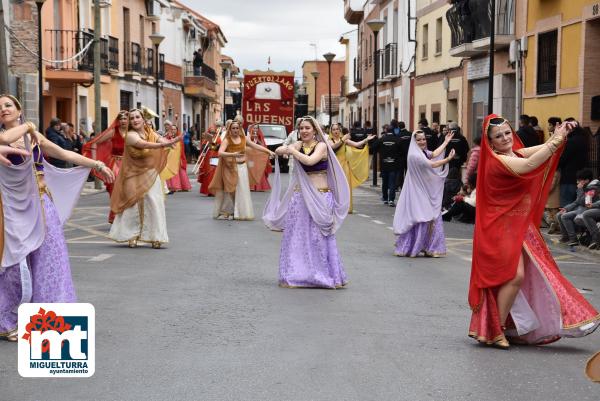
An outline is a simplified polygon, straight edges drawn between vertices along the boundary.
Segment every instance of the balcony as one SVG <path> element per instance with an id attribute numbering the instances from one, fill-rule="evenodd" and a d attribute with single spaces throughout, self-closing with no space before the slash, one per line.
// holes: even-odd
<path id="1" fill-rule="evenodd" d="M 457 57 L 470 57 L 488 52 L 490 45 L 490 22 L 492 13 L 491 2 L 484 0 L 456 0 L 452 7 L 447 11 L 446 16 L 451 32 L 451 44 L 450 55 Z M 496 49 L 506 48 L 514 38 L 515 0 L 496 0 L 495 45 Z"/>
<path id="2" fill-rule="evenodd" d="M 46 66 L 47 74 L 47 79 L 73 83 L 89 83 L 93 82 L 94 58 L 94 33 L 77 30 L 68 30 L 50 29 L 46 31 L 46 40 L 50 45 L 50 53 L 48 58 L 52 60 L 64 60 L 64 62 L 58 62 L 52 63 Z M 108 74 L 110 65 L 110 60 L 115 57 L 115 50 L 110 47 L 111 40 L 116 40 L 110 36 L 106 38 L 101 38 L 100 46 L 101 70 L 101 74 Z M 118 69 L 118 45 L 116 51 L 117 64 L 115 69 Z M 86 52 L 76 57 L 74 57 L 80 53 L 87 48 Z"/>
<path id="3" fill-rule="evenodd" d="M 364 13 L 362 8 L 364 1 L 348 0 L 344 0 L 344 17 L 349 24 L 357 25 L 362 21 L 364 17 Z"/>
<path id="4" fill-rule="evenodd" d="M 184 80 L 184 91 L 185 95 L 201 98 L 206 98 L 212 100 L 216 99 L 217 83 L 216 73 L 214 69 L 204 63 L 199 67 L 194 67 L 191 61 L 185 61 Z"/>
<path id="5" fill-rule="evenodd" d="M 378 51 L 379 63 L 379 68 L 378 77 L 382 80 L 388 81 L 394 78 L 398 77 L 398 68 L 397 43 L 390 43 L 385 46 L 385 48 Z"/>
<path id="6" fill-rule="evenodd" d="M 354 86 L 356 89 L 360 90 L 362 86 L 362 75 L 361 62 L 360 58 L 354 58 L 353 62 L 354 74 L 353 76 Z"/>
<path id="7" fill-rule="evenodd" d="M 140 45 L 136 43 L 132 42 L 124 42 L 124 65 L 125 73 L 129 75 L 134 75 L 141 76 L 144 72 L 142 65 L 142 49 Z"/>

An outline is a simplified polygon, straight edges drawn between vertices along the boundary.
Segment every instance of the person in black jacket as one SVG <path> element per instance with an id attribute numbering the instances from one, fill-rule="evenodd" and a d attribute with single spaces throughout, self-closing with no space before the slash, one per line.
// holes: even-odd
<path id="1" fill-rule="evenodd" d="M 456 122 L 451 122 L 448 126 L 448 131 L 454 133 L 453 139 L 451 139 L 446 148 L 446 158 L 449 154 L 451 149 L 455 149 L 455 155 L 453 159 L 449 162 L 449 169 L 461 169 L 462 165 L 466 162 L 469 150 L 469 146 L 468 142 L 461 132 L 460 128 Z"/>
<path id="2" fill-rule="evenodd" d="M 50 126 L 45 130 L 46 138 L 55 144 L 63 149 L 68 150 L 72 150 L 72 144 L 70 140 L 63 135 L 61 119 L 55 117 L 50 120 Z M 51 158 L 49 161 L 49 163 L 57 167 L 62 168 L 67 168 L 67 162 L 62 160 Z"/>
<path id="3" fill-rule="evenodd" d="M 425 135 L 428 150 L 433 151 L 438 148 L 439 143 L 438 142 L 438 138 L 434 131 L 429 128 L 427 119 L 424 118 L 419 121 L 418 125 L 420 130 L 422 130 Z"/>
<path id="4" fill-rule="evenodd" d="M 374 152 L 378 150 L 380 158 L 380 167 L 382 179 L 382 202 L 391 206 L 395 206 L 396 178 L 401 169 L 401 161 L 400 157 L 401 149 L 401 141 L 399 136 L 394 135 L 391 126 L 386 133 L 378 139 L 375 139 L 372 146 Z"/>
<path id="5" fill-rule="evenodd" d="M 407 161 L 408 151 L 410 144 L 412 133 L 407 130 L 404 121 L 398 122 L 399 132 L 397 135 L 400 141 L 400 168 L 397 175 L 396 180 L 396 184 L 397 188 L 401 188 L 403 186 L 404 180 L 407 170 Z"/>
<path id="6" fill-rule="evenodd" d="M 519 128 L 517 134 L 523 143 L 524 147 L 530 147 L 535 146 L 540 144 L 536 133 L 533 128 L 530 124 L 530 117 L 526 114 L 520 116 L 519 121 Z"/>
<path id="7" fill-rule="evenodd" d="M 368 133 L 366 129 L 361 128 L 361 125 L 359 121 L 355 121 L 353 125 L 353 127 L 350 131 L 350 139 L 355 142 L 359 142 L 366 138 L 368 135 Z"/>
<path id="8" fill-rule="evenodd" d="M 559 161 L 558 168 L 561 174 L 559 183 L 560 187 L 560 206 L 562 207 L 574 201 L 577 193 L 576 176 L 577 172 L 586 167 L 588 159 L 589 144 L 584 131 L 578 124 L 568 136 L 564 150 Z M 568 118 L 564 121 L 576 121 L 572 118 Z"/>

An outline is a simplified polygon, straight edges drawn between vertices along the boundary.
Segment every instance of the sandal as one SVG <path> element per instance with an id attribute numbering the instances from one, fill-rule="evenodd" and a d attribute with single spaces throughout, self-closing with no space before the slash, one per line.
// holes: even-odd
<path id="1" fill-rule="evenodd" d="M 136 248 L 137 246 L 137 240 L 129 240 L 128 243 L 129 248 Z"/>
<path id="2" fill-rule="evenodd" d="M 5 337 L 4 337 L 6 341 L 11 342 L 17 342 L 18 340 L 18 332 L 16 328 L 15 330 L 8 332 Z"/>
<path id="3" fill-rule="evenodd" d="M 151 243 L 153 249 L 160 249 L 161 247 L 161 243 L 158 241 L 154 241 L 153 243 L 152 241 L 152 245 Z"/>

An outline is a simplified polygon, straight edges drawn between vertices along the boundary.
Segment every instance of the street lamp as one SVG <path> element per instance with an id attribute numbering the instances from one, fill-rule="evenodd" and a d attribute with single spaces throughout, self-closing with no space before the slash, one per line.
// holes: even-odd
<path id="1" fill-rule="evenodd" d="M 226 118 L 226 112 L 225 107 L 226 109 L 226 73 L 229 68 L 230 68 L 231 64 L 231 62 L 227 60 L 225 60 L 220 62 L 220 66 L 222 67 L 223 73 L 223 119 L 222 117 L 223 124 L 225 124 Z"/>
<path id="2" fill-rule="evenodd" d="M 155 117 L 155 121 L 156 125 L 155 129 L 158 130 L 160 129 L 160 104 L 159 81 L 159 46 L 161 42 L 165 39 L 165 36 L 157 32 L 150 35 L 149 36 L 155 48 L 156 70 L 155 68 L 156 86 L 156 111 L 157 117 Z"/>
<path id="3" fill-rule="evenodd" d="M 332 105 L 331 92 L 331 63 L 335 57 L 335 54 L 329 52 L 323 55 L 323 56 L 326 60 L 328 64 L 328 95 L 329 99 L 328 103 L 329 107 L 328 106 L 329 118 L 329 126 L 331 130 L 332 118 L 332 110 L 331 103 Z"/>
<path id="4" fill-rule="evenodd" d="M 37 6 L 38 16 L 38 94 L 39 98 L 38 109 L 38 127 L 41 131 L 43 128 L 43 71 L 42 46 L 42 23 L 41 10 L 45 0 L 35 0 Z"/>
<path id="5" fill-rule="evenodd" d="M 377 106 L 378 108 L 377 79 L 379 64 L 377 54 L 378 43 L 377 39 L 378 33 L 385 24 L 385 20 L 369 20 L 365 23 L 369 26 L 373 33 L 375 46 L 374 47 L 374 77 L 373 86 L 374 90 L 373 107 L 373 132 L 377 137 L 378 125 L 378 121 L 377 117 L 378 113 Z M 372 163 L 373 186 L 377 186 L 377 152 L 373 152 Z"/>
<path id="6" fill-rule="evenodd" d="M 314 79 L 314 109 L 315 119 L 317 119 L 317 110 L 316 106 L 317 102 L 317 80 L 320 74 L 318 71 L 317 71 L 310 72 Z"/>
<path id="7" fill-rule="evenodd" d="M 491 0 L 491 7 L 490 26 L 491 24 L 490 33 L 489 63 L 489 70 L 488 93 L 488 114 L 493 114 L 493 101 L 494 79 L 494 64 L 495 42 L 495 24 L 496 0 Z"/>

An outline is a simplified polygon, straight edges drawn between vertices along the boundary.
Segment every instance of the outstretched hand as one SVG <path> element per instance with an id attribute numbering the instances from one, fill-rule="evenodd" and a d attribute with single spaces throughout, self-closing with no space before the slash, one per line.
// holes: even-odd
<path id="1" fill-rule="evenodd" d="M 115 179 L 115 178 L 114 174 L 112 170 L 106 166 L 104 166 L 100 171 L 100 172 L 105 179 L 105 182 L 108 183 L 113 183 Z"/>
<path id="2" fill-rule="evenodd" d="M 19 155 L 25 157 L 29 156 L 29 152 L 23 149 L 14 148 L 9 146 L 4 145 L 0 145 L 0 163 L 6 166 L 11 166 L 12 162 L 6 157 L 10 154 Z"/>
<path id="3" fill-rule="evenodd" d="M 451 131 L 447 133 L 444 139 L 444 143 L 446 144 L 450 142 L 450 140 L 452 140 L 454 136 L 454 132 Z"/>

